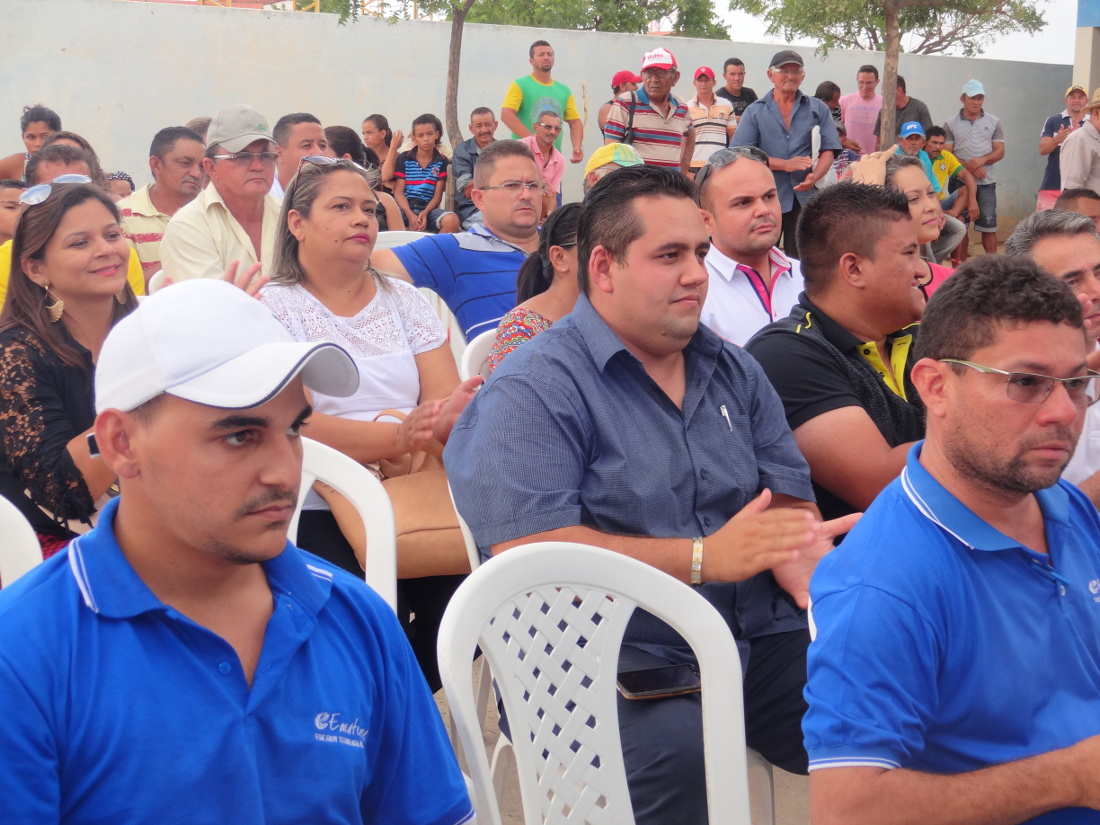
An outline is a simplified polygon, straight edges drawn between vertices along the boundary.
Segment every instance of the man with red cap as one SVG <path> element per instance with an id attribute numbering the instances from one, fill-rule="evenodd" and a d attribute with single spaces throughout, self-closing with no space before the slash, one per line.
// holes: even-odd
<path id="1" fill-rule="evenodd" d="M 624 143 L 632 145 L 646 164 L 678 169 L 687 174 L 695 145 L 695 135 L 686 104 L 670 93 L 680 77 L 675 57 L 666 49 L 658 48 L 644 54 L 641 73 L 643 89 L 619 95 L 608 117 L 604 132 L 606 143 Z"/>
<path id="2" fill-rule="evenodd" d="M 602 105 L 598 113 L 598 124 L 602 134 L 609 114 L 615 103 L 615 99 L 622 93 L 636 91 L 642 81 L 641 77 L 628 70 L 620 70 L 614 74 L 611 83 L 613 91 L 613 98 Z"/>
<path id="3" fill-rule="evenodd" d="M 691 163 L 692 174 L 704 166 L 713 153 L 727 146 L 734 129 L 731 117 L 734 108 L 731 103 L 715 95 L 714 90 L 716 79 L 714 70 L 706 65 L 696 69 L 694 76 L 694 85 L 698 94 L 687 103 L 689 115 L 692 121 L 695 134 L 695 145 Z"/>

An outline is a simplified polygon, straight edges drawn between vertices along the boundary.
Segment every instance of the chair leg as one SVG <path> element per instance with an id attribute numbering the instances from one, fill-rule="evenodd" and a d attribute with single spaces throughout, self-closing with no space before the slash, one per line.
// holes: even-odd
<path id="1" fill-rule="evenodd" d="M 750 800 L 753 813 L 753 825 L 775 825 L 774 784 L 772 766 L 762 755 L 748 747 L 747 752 L 747 763 L 749 779 Z"/>
<path id="2" fill-rule="evenodd" d="M 503 797 L 504 791 L 508 784 L 518 785 L 519 781 L 515 754 L 512 744 L 502 732 L 497 740 L 492 758 L 490 770 L 498 806 L 503 807 Z"/>

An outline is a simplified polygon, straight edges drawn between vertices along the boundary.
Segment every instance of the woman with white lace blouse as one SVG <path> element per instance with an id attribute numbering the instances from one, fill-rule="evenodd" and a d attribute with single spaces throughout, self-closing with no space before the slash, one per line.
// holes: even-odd
<path id="1" fill-rule="evenodd" d="M 357 362 L 361 382 L 357 394 L 345 399 L 312 394 L 313 413 L 305 433 L 367 465 L 419 451 L 440 452 L 453 423 L 480 381 L 461 384 L 444 328 L 427 302 L 412 285 L 383 276 L 368 265 L 377 234 L 376 203 L 363 170 L 349 161 L 308 157 L 286 191 L 270 284 L 263 289 L 262 301 L 298 341 L 330 340 L 342 345 Z M 399 591 L 406 596 L 419 624 L 438 608 L 439 614 L 459 579 L 451 575 L 469 571 L 464 553 L 398 558 Z M 299 527 L 299 545 L 356 573 L 359 565 L 320 496 L 311 493 Z M 375 420 L 387 409 L 407 414 L 404 420 Z M 431 637 L 430 662 L 422 661 L 425 671 L 434 659 L 434 633 Z M 431 590 L 424 600 L 415 597 L 419 590 Z"/>

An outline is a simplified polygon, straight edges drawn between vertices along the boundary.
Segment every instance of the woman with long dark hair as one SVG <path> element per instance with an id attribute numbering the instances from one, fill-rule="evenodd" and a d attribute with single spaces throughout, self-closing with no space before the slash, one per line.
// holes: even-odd
<path id="1" fill-rule="evenodd" d="M 580 203 L 569 203 L 554 211 L 547 219 L 541 231 L 539 248 L 526 259 L 517 276 L 517 306 L 503 317 L 498 325 L 496 341 L 490 355 L 489 364 L 490 370 L 495 370 L 505 356 L 525 341 L 547 329 L 571 311 L 579 294 L 577 278 L 577 234 L 581 207 Z"/>
<path id="2" fill-rule="evenodd" d="M 24 209 L 14 234 L 11 276 L 6 300 L 0 315 L 0 458 L 0 494 L 14 502 L 36 530 L 47 555 L 65 545 L 80 524 L 89 525 L 98 500 L 114 482 L 114 473 L 88 450 L 87 437 L 94 423 L 93 378 L 100 347 L 114 323 L 136 307 L 136 299 L 126 280 L 129 248 L 119 225 L 119 215 L 111 198 L 98 187 L 83 183 L 51 183 L 30 188 L 23 193 Z"/>

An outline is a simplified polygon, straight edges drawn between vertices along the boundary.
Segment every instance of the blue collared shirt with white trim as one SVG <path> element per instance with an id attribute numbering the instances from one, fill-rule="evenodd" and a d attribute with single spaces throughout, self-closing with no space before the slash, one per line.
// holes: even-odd
<path id="1" fill-rule="evenodd" d="M 1049 556 L 1029 550 L 979 518 L 951 494 L 920 464 L 921 441 L 910 450 L 906 470 L 880 494 L 840 547 L 820 562 L 811 584 L 817 638 L 809 649 L 807 699 L 809 708 L 803 723 L 811 770 L 839 767 L 904 768 L 939 774 L 967 772 L 1065 747 L 1100 731 L 1100 516 L 1084 494 L 1064 481 L 1035 494 L 1043 515 Z M 1031 820 L 1044 823 L 1098 823 L 1099 812 L 1068 808 Z"/>
<path id="2" fill-rule="evenodd" d="M 134 572 L 112 534 L 118 499 L 104 507 L 98 527 L 0 593 L 0 796 L 4 822 L 145 824 L 308 823 L 396 822 L 450 825 L 471 819 L 472 810 L 440 717 L 393 611 L 362 582 L 291 545 L 264 565 L 274 606 L 250 688 L 232 646 L 160 600 Z"/>

